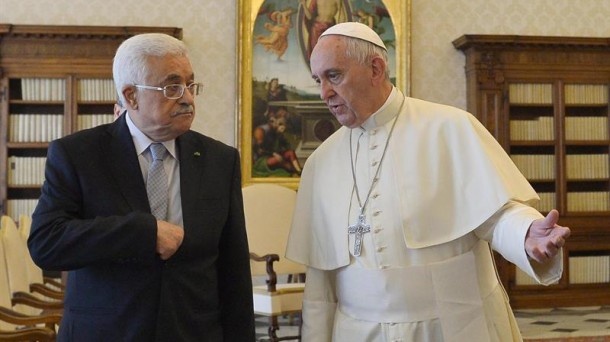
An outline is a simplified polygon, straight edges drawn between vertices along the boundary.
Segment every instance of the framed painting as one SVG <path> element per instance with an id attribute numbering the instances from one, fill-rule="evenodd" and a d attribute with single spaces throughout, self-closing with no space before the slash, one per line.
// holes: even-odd
<path id="1" fill-rule="evenodd" d="M 357 21 L 367 24 L 378 33 L 388 48 L 390 75 L 394 84 L 406 94 L 410 93 L 409 75 L 410 59 L 410 0 L 238 0 L 238 87 L 239 99 L 236 135 L 241 155 L 242 185 L 271 182 L 297 189 L 302 167 L 311 153 L 340 126 L 319 96 L 318 86 L 311 77 L 309 65 L 309 56 L 319 34 L 334 24 L 347 21 Z"/>

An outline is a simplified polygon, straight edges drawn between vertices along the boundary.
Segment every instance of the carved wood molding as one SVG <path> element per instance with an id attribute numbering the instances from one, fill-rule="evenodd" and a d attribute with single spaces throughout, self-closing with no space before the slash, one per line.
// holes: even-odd
<path id="1" fill-rule="evenodd" d="M 481 68 L 487 68 L 491 65 L 499 65 L 509 68 L 513 65 L 526 65 L 534 69 L 548 69 L 560 65 L 562 70 L 573 67 L 580 69 L 584 66 L 595 64 L 597 69 L 601 67 L 610 69 L 610 61 L 607 57 L 607 53 L 610 52 L 610 38 L 527 36 L 501 35 L 465 35 L 453 41 L 453 45 L 458 49 L 463 51 L 467 57 L 467 64 Z"/>
<path id="2" fill-rule="evenodd" d="M 137 34 L 156 32 L 170 35 L 182 39 L 182 29 L 174 27 L 110 26 L 63 26 L 41 25 L 22 25 L 0 24 L 0 69 L 8 73 L 18 70 L 22 73 L 31 71 L 35 73 L 54 73 L 54 70 L 73 70 L 78 73 L 80 67 L 91 71 L 91 66 L 97 65 L 104 69 L 111 67 L 113 57 L 119 45 L 126 39 Z"/>
<path id="3" fill-rule="evenodd" d="M 513 49 L 537 47 L 546 49 L 553 48 L 586 49 L 601 49 L 610 50 L 610 38 L 580 37 L 546 36 L 501 35 L 464 35 L 453 41 L 454 47 L 461 50 L 465 50 L 471 47 L 501 47 Z"/>
<path id="4" fill-rule="evenodd" d="M 42 39 L 72 39 L 70 40 L 83 39 L 89 40 L 93 39 L 124 40 L 136 34 L 155 32 L 168 34 L 182 40 L 182 29 L 174 27 L 156 27 L 134 26 L 71 26 L 49 25 L 22 25 L 0 24 L 0 39 L 11 38 Z"/>
<path id="5" fill-rule="evenodd" d="M 486 51 L 480 54 L 480 68 L 482 72 L 478 74 L 477 81 L 485 88 L 496 88 L 500 85 L 504 83 L 504 75 L 501 69 L 501 63 L 498 58 L 497 54 L 492 51 Z"/>

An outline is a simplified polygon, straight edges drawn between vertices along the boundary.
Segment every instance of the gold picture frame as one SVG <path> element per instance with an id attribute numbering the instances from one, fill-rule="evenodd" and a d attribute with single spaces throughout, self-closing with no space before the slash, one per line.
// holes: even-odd
<path id="1" fill-rule="evenodd" d="M 314 32 L 310 25 L 313 6 L 325 6 L 320 0 L 238 0 L 238 97 L 236 135 L 241 157 L 242 185 L 257 183 L 275 183 L 297 189 L 299 181 L 300 169 L 309 154 L 329 135 L 340 126 L 312 88 L 315 84 L 309 75 L 308 60 L 310 49 L 309 33 Z M 410 94 L 410 40 L 411 0 L 328 0 L 333 6 L 335 21 L 359 21 L 367 23 L 377 31 L 388 46 L 391 75 L 396 86 L 406 94 Z M 320 17 L 325 9 L 315 10 Z M 273 133 L 273 139 L 267 136 Z"/>

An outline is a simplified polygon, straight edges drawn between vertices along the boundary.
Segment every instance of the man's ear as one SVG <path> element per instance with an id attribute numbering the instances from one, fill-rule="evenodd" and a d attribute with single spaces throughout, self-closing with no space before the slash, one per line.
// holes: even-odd
<path id="1" fill-rule="evenodd" d="M 137 106 L 136 92 L 135 87 L 131 86 L 128 86 L 124 88 L 122 93 L 125 98 L 125 102 L 124 106 L 127 108 L 137 109 L 138 105 Z"/>
<path id="2" fill-rule="evenodd" d="M 385 80 L 385 72 L 387 68 L 387 66 L 384 60 L 379 56 L 374 56 L 371 62 L 372 68 L 372 73 L 373 83 L 377 83 L 381 82 Z"/>

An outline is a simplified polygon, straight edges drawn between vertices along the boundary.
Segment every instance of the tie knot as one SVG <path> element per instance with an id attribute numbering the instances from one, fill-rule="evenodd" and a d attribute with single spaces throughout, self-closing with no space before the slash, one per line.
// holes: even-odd
<path id="1" fill-rule="evenodd" d="M 163 160 L 167 154 L 167 150 L 162 143 L 152 143 L 150 146 L 150 150 L 152 155 L 152 159 L 155 160 Z"/>

